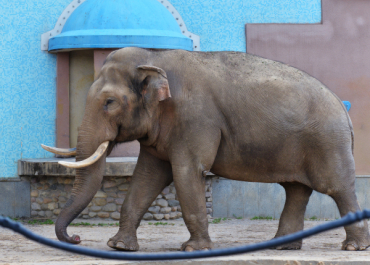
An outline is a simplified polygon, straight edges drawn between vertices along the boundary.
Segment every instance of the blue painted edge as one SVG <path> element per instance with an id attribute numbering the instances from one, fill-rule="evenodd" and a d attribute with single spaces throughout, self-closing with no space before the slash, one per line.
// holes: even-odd
<path id="1" fill-rule="evenodd" d="M 132 47 L 132 46 L 144 48 L 173 49 L 180 49 L 192 51 L 193 49 L 193 41 L 180 33 L 162 30 L 105 30 L 101 31 L 97 30 L 78 30 L 74 31 L 71 31 L 57 35 L 49 40 L 49 50 L 84 48 L 115 48 Z"/>
<path id="2" fill-rule="evenodd" d="M 347 110 L 348 111 L 349 111 L 351 107 L 351 103 L 348 101 L 342 101 L 345 106 Z"/>

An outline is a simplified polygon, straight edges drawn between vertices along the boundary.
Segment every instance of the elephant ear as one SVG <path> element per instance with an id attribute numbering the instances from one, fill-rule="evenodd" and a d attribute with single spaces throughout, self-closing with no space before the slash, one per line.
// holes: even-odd
<path id="1" fill-rule="evenodd" d="M 141 65 L 136 68 L 138 69 L 147 72 L 143 82 L 145 84 L 144 85 L 142 93 L 145 94 L 148 87 L 152 87 L 157 90 L 158 100 L 158 101 L 162 101 L 166 99 L 171 97 L 169 86 L 166 73 L 163 69 L 153 66 L 145 65 Z"/>

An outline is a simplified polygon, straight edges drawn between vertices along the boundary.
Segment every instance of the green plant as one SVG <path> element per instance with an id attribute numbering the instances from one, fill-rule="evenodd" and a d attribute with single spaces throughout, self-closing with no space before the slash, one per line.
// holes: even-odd
<path id="1" fill-rule="evenodd" d="M 256 216 L 250 219 L 253 220 L 274 220 L 274 218 L 268 216 L 266 217 L 260 216 Z"/>
<path id="2" fill-rule="evenodd" d="M 243 217 L 238 217 L 234 214 L 233 213 L 233 217 L 237 219 L 243 219 Z"/>
<path id="3" fill-rule="evenodd" d="M 31 219 L 33 220 L 28 220 L 27 224 L 28 222 L 28 224 L 37 225 L 50 225 L 55 223 L 53 221 L 49 219 L 41 220 L 35 219 Z"/>
<path id="4" fill-rule="evenodd" d="M 315 216 L 313 216 L 308 219 L 312 221 L 318 220 L 319 219 Z"/>
<path id="5" fill-rule="evenodd" d="M 153 223 L 151 222 L 147 223 L 150 225 L 153 225 Z"/>
<path id="6" fill-rule="evenodd" d="M 226 217 L 221 219 L 224 221 L 228 220 L 227 219 Z"/>
<path id="7" fill-rule="evenodd" d="M 221 218 L 216 218 L 212 220 L 213 225 L 214 224 L 217 224 L 221 222 Z"/>
<path id="8" fill-rule="evenodd" d="M 168 225 L 168 223 L 166 222 L 157 222 L 153 224 L 157 226 L 160 225 Z"/>
<path id="9" fill-rule="evenodd" d="M 95 224 L 91 224 L 86 222 L 80 222 L 78 223 L 71 223 L 70 226 L 95 226 Z"/>

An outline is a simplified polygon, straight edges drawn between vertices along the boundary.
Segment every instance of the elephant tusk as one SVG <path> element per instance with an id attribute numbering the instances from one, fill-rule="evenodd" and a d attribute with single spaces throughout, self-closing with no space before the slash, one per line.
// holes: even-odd
<path id="1" fill-rule="evenodd" d="M 50 147 L 45 145 L 41 144 L 41 147 L 47 151 L 48 151 L 55 154 L 66 156 L 76 156 L 76 148 L 66 149 Z"/>
<path id="2" fill-rule="evenodd" d="M 93 155 L 86 159 L 78 162 L 71 162 L 59 161 L 58 163 L 64 166 L 71 168 L 81 168 L 86 167 L 93 164 L 94 163 L 104 154 L 109 144 L 109 141 L 105 141 L 99 146 Z"/>

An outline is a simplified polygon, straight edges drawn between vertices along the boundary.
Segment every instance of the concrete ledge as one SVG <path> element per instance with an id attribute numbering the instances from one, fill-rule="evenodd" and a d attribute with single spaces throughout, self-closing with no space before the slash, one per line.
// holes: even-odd
<path id="1" fill-rule="evenodd" d="M 67 168 L 63 166 L 58 164 L 58 161 L 67 161 L 71 162 L 75 161 L 75 158 L 49 158 L 45 159 L 36 159 L 18 160 L 18 176 L 51 176 L 60 177 L 62 176 L 71 177 L 75 176 L 75 169 Z M 137 162 L 137 157 L 108 157 L 106 161 L 106 168 L 104 176 L 132 176 Z"/>

